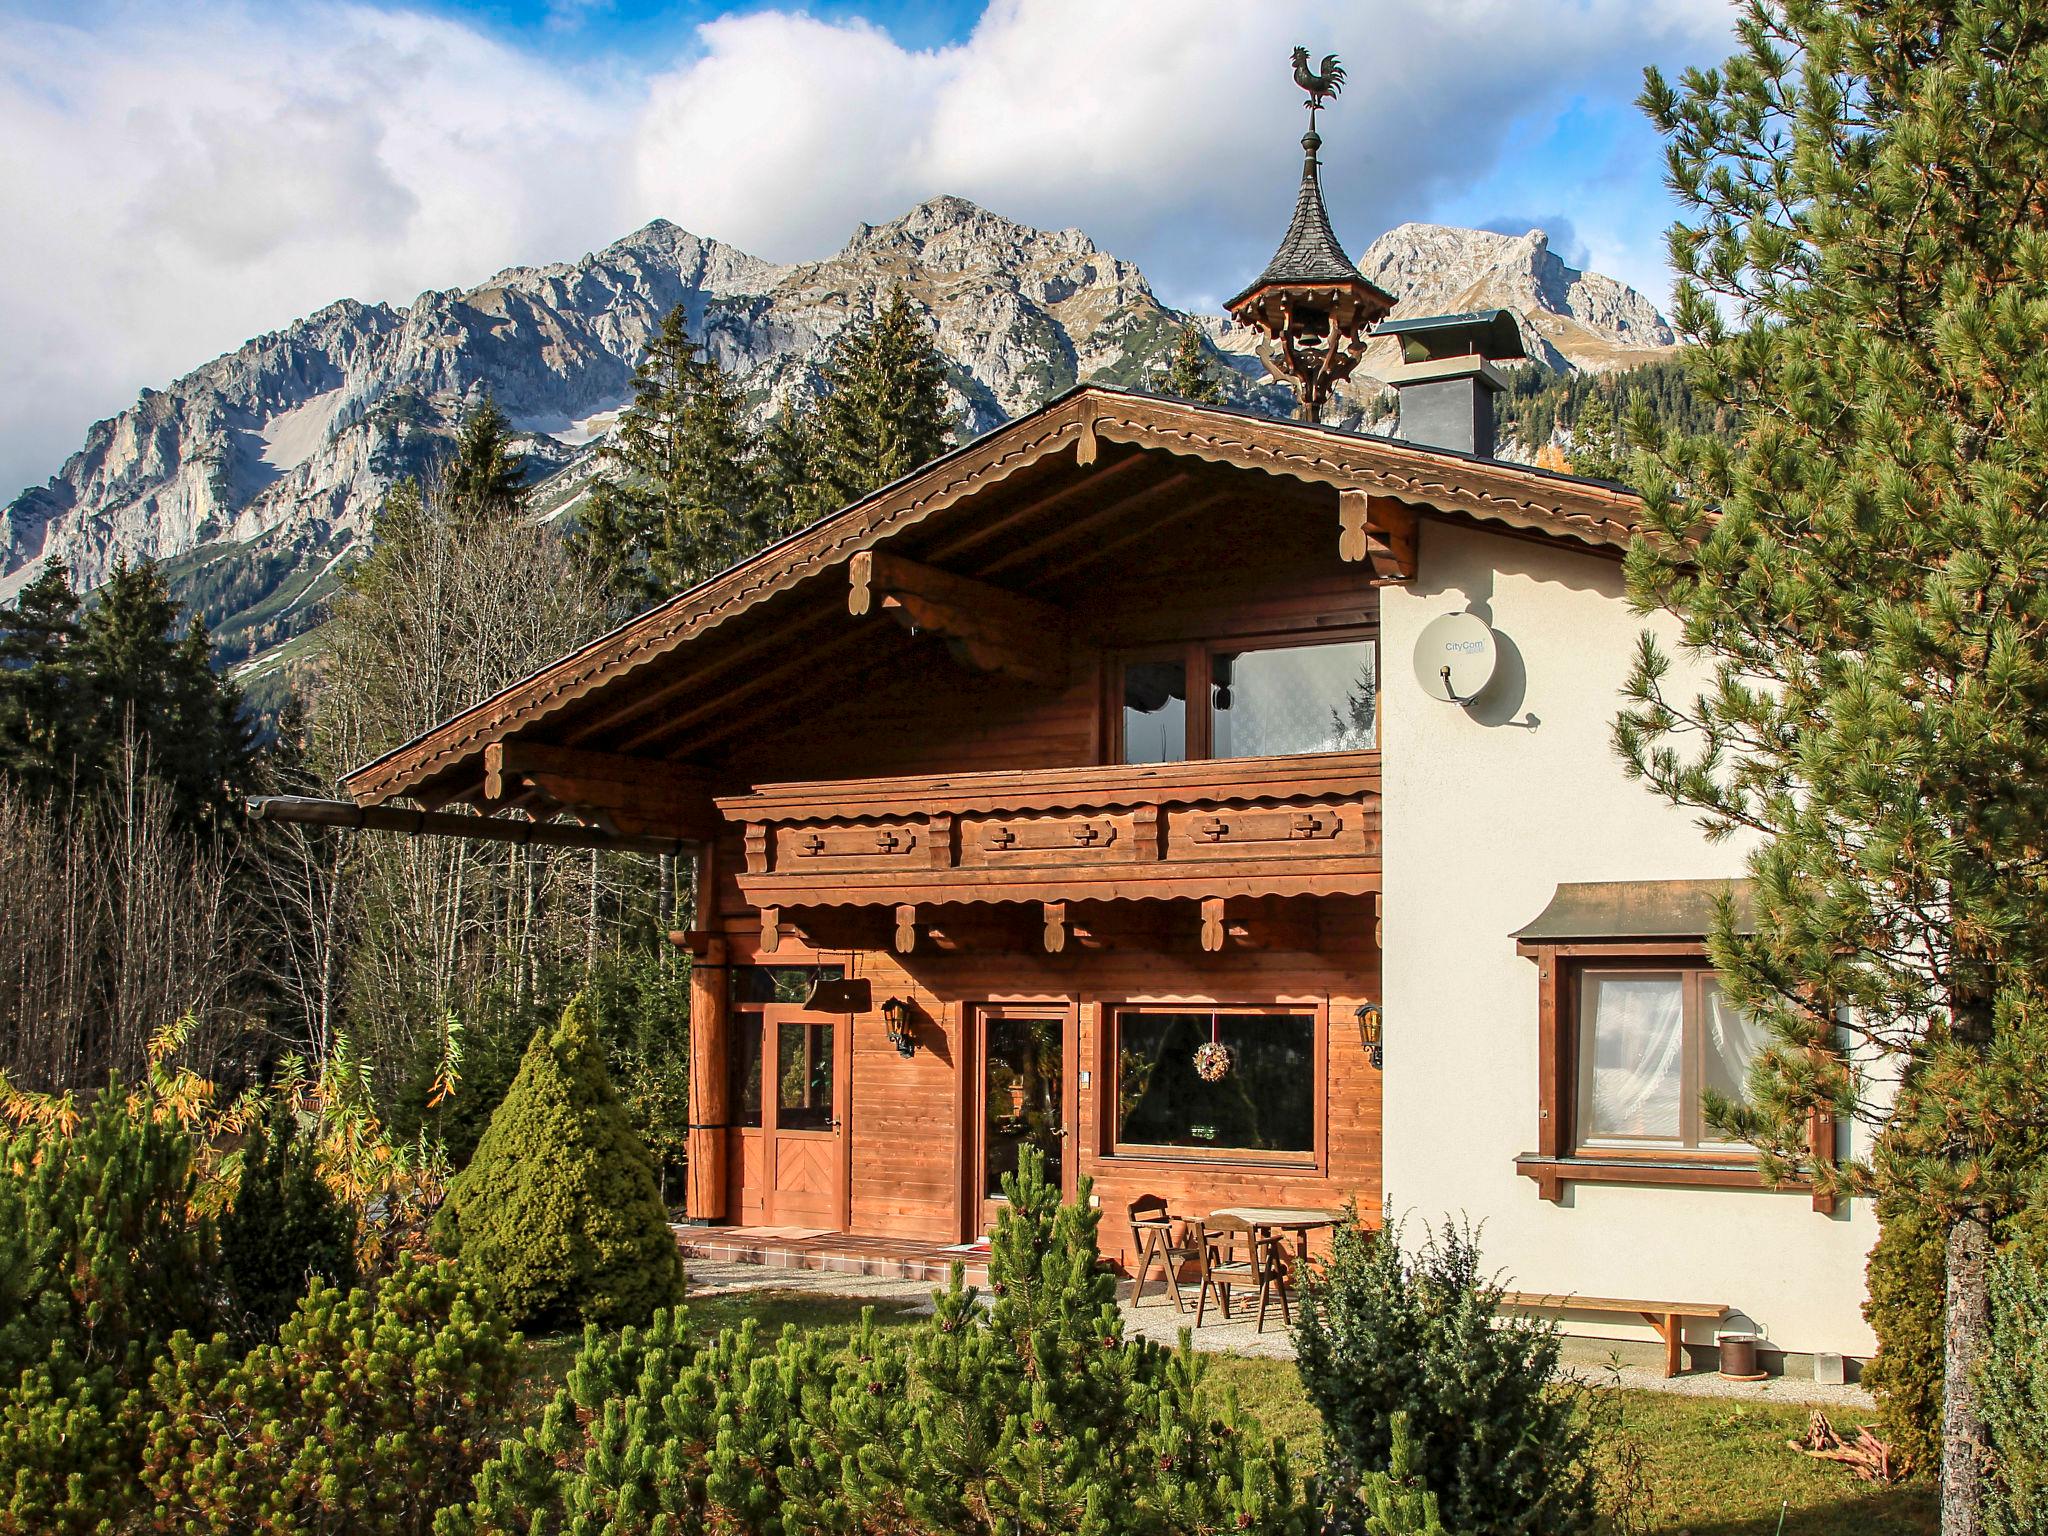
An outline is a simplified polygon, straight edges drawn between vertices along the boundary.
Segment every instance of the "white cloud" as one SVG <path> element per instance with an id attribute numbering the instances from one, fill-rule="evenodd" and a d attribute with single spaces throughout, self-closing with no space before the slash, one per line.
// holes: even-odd
<path id="1" fill-rule="evenodd" d="M 403 302 L 422 288 L 470 284 L 511 263 L 574 258 L 659 215 L 778 260 L 827 255 L 858 221 L 887 219 L 925 196 L 954 191 L 1028 222 L 1081 228 L 1142 266 L 1172 302 L 1212 304 L 1263 263 L 1290 207 L 1303 114 L 1285 70 L 1296 39 L 1345 57 L 1351 80 L 1324 122 L 1326 179 L 1336 227 L 1353 247 L 1499 170 L 1502 152 L 1577 96 L 1626 99 L 1643 62 L 1708 60 L 1728 51 L 1726 0 L 1176 0 L 998 0 L 961 45 L 911 51 L 876 26 L 766 10 L 707 23 L 675 58 L 569 66 L 511 48 L 442 15 L 316 0 L 198 0 L 172 10 L 125 9 L 76 25 L 15 19 L 0 31 L 0 200 L 11 236 L 0 248 L 0 339 L 14 365 L 0 374 L 0 494 L 51 472 L 92 420 L 246 338 L 342 296 Z M 1646 208 L 1642 231 L 1580 216 L 1567 167 L 1531 166 L 1532 187 L 1491 214 L 1560 207 L 1592 249 L 1653 263 L 1661 212 Z M 603 3 L 564 0 L 562 19 L 600 26 Z"/>

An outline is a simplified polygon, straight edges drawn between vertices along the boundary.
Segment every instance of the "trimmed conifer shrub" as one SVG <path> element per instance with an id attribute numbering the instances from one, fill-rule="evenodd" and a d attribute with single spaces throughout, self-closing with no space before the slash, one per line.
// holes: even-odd
<path id="1" fill-rule="evenodd" d="M 354 1536 L 415 1536 L 428 1530 L 436 1512 L 467 1497 L 517 1379 L 520 1340 L 485 1292 L 453 1264 L 405 1256 L 379 1285 L 341 1292 L 316 1280 L 276 1341 L 238 1357 L 223 1336 L 203 1344 L 179 1333 L 152 1379 L 156 1408 L 142 1459 L 142 1480 L 163 1529 L 218 1532 L 347 1532 Z"/>
<path id="2" fill-rule="evenodd" d="M 355 1213 L 339 1201 L 318 1175 L 315 1149 L 299 1140 L 296 1118 L 289 1106 L 273 1102 L 244 1149 L 242 1170 L 233 1205 L 221 1218 L 219 1236 L 221 1272 L 228 1295 L 230 1334 L 243 1346 L 273 1341 L 315 1277 L 345 1291 L 356 1283 Z"/>
<path id="3" fill-rule="evenodd" d="M 1867 1259 L 1864 1313 L 1878 1339 L 1879 1352 L 1863 1370 L 1861 1381 L 1876 1397 L 1880 1433 L 1900 1463 L 1917 1472 L 1932 1472 L 1939 1466 L 1945 1347 L 1945 1225 L 1935 1216 L 1896 1197 L 1879 1199 L 1879 1236 Z"/>
<path id="4" fill-rule="evenodd" d="M 571 1002 L 555 1030 L 534 1037 L 470 1164 L 451 1186 L 434 1228 L 438 1245 L 492 1287 L 502 1306 L 520 1323 L 552 1328 L 578 1319 L 608 1327 L 647 1322 L 658 1308 L 681 1302 L 684 1280 L 679 1252 L 649 1162 L 609 1081 L 588 1006 L 580 997 Z"/>
<path id="5" fill-rule="evenodd" d="M 1978 1379 L 1994 1458 L 1984 1506 L 1990 1536 L 2035 1536 L 2048 1529 L 2048 1238 L 2031 1233 L 2014 1242 L 1995 1262 L 1991 1279 L 1992 1326 L 1990 1345 Z"/>
<path id="6" fill-rule="evenodd" d="M 1415 1445 L 1412 1469 L 1440 1501 L 1444 1523 L 1480 1536 L 1574 1536 L 1591 1529 L 1596 1511 L 1590 1436 L 1569 1394 L 1552 1383 L 1560 1339 L 1553 1325 L 1501 1313 L 1502 1287 L 1483 1276 L 1473 1232 L 1449 1224 L 1411 1251 L 1404 1249 L 1400 1224 L 1390 1215 L 1377 1233 L 1353 1221 L 1337 1228 L 1331 1258 L 1306 1275 L 1295 1336 L 1303 1388 L 1323 1419 L 1331 1483 L 1356 1488 L 1395 1462 L 1395 1422 L 1402 1417 Z"/>

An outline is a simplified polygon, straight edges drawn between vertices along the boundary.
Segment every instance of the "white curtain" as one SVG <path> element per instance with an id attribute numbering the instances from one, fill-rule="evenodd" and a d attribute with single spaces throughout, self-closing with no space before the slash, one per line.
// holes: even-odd
<path id="1" fill-rule="evenodd" d="M 1592 1136 L 1676 1139 L 1680 1136 L 1683 1071 L 1683 986 L 1680 977 L 1587 974 L 1584 982 L 1584 1001 L 1588 1055 L 1592 1064 L 1591 1104 L 1585 1133 Z"/>
<path id="2" fill-rule="evenodd" d="M 1740 1011 L 1725 997 L 1717 979 L 1709 978 L 1704 985 L 1703 1086 L 1732 1099 L 1745 1099 L 1747 1078 L 1751 1065 L 1769 1043 L 1769 1032 L 1763 1025 Z M 1711 1139 L 1711 1128 L 1702 1133 Z"/>

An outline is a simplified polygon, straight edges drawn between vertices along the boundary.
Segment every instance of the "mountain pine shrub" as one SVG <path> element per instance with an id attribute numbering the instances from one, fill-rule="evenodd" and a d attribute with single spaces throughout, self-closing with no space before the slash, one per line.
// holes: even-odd
<path id="1" fill-rule="evenodd" d="M 1577 1419 L 1572 1397 L 1551 1383 L 1560 1345 L 1555 1327 L 1529 1318 L 1502 1316 L 1500 1286 L 1483 1275 L 1472 1231 L 1448 1225 L 1411 1251 L 1403 1247 L 1401 1225 L 1390 1216 L 1377 1233 L 1354 1221 L 1337 1228 L 1331 1258 L 1305 1276 L 1296 1337 L 1303 1386 L 1323 1419 L 1332 1486 L 1359 1486 L 1395 1462 L 1395 1422 L 1403 1413 L 1417 1452 L 1410 1468 L 1439 1499 L 1446 1524 L 1479 1536 L 1574 1536 L 1593 1527 L 1595 1486 L 1589 1432 Z"/>
<path id="2" fill-rule="evenodd" d="M 648 1321 L 657 1309 L 682 1301 L 683 1269 L 650 1163 L 609 1080 L 588 1004 L 572 1000 L 554 1031 L 536 1035 L 469 1165 L 451 1185 L 434 1230 L 442 1248 L 490 1286 L 516 1321 L 550 1327 L 577 1319 L 609 1327 Z"/>
<path id="3" fill-rule="evenodd" d="M 1313 1524 L 1280 1447 L 1252 1445 L 1232 1405 L 1216 1416 L 1200 1405 L 1197 1357 L 1125 1337 L 1094 1239 L 1099 1215 L 1085 1203 L 1064 1207 L 1039 1162 L 1027 1154 L 995 1234 L 988 1308 L 955 1276 L 928 1323 L 884 1333 L 869 1313 L 849 1347 L 835 1352 L 791 1327 L 771 1343 L 751 1322 L 693 1349 L 679 1312 L 659 1312 L 650 1326 L 609 1336 L 589 1327 L 577 1364 L 539 1423 L 512 1440 L 479 1473 L 475 1500 L 440 1517 L 435 1536 L 620 1536 L 647 1530 L 846 1536 L 1024 1536 L 1248 1532 L 1306 1536 Z"/>
<path id="4" fill-rule="evenodd" d="M 1421 1454 L 1405 1411 L 1396 1411 L 1391 1420 L 1392 1448 L 1388 1470 L 1370 1473 L 1361 1487 L 1360 1500 L 1364 1510 L 1363 1536 L 1448 1536 L 1441 1522 L 1438 1499 L 1421 1481 Z"/>
<path id="5" fill-rule="evenodd" d="M 182 1132 L 132 1108 L 116 1082 L 99 1095 L 78 1125 L 30 1125 L 0 1147 L 0 1536 L 86 1532 L 120 1521 L 129 1510 L 151 1365 L 175 1329 L 211 1331 L 217 1320 L 212 1283 L 214 1231 L 192 1208 L 197 1186 L 190 1141 Z"/>
<path id="6" fill-rule="evenodd" d="M 219 1220 L 220 1271 L 228 1293 L 230 1333 L 244 1346 L 273 1341 L 304 1295 L 310 1277 L 344 1290 L 356 1283 L 356 1218 L 319 1177 L 315 1148 L 299 1138 L 295 1113 L 284 1103 L 272 1103 L 244 1148 L 242 1170 L 233 1205 Z"/>
<path id="7" fill-rule="evenodd" d="M 428 1530 L 436 1511 L 467 1497 L 507 1405 L 519 1369 L 519 1338 L 479 1285 L 452 1264 L 406 1256 L 379 1285 L 343 1292 L 316 1280 L 276 1340 L 238 1358 L 223 1336 L 203 1344 L 182 1333 L 174 1338 L 151 1386 L 159 1406 L 151 1417 L 141 1479 L 161 1528 L 213 1532 L 348 1532 L 352 1536 L 415 1536 Z"/>

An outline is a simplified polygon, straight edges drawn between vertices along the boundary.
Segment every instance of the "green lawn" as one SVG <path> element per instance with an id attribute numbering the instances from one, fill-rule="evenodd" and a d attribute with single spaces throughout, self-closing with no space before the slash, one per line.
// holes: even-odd
<path id="1" fill-rule="evenodd" d="M 1636 1528 L 1660 1536 L 1775 1536 L 1784 1508 L 1783 1536 L 1926 1536 L 1939 1528 L 1933 1489 L 1924 1483 L 1886 1489 L 1861 1482 L 1845 1470 L 1800 1456 L 1785 1445 L 1806 1426 L 1807 1410 L 1630 1390 L 1618 1393 L 1622 1422 L 1644 1449 L 1647 1485 Z M 1322 1462 L 1320 1426 L 1291 1361 L 1211 1356 L 1204 1385 L 1216 1394 L 1235 1394 L 1241 1408 L 1286 1445 L 1301 1472 L 1314 1471 Z M 753 1316 L 771 1333 L 789 1322 L 842 1339 L 850 1335 L 867 1303 L 848 1299 L 769 1291 L 692 1300 L 691 1326 L 708 1335 Z M 531 1341 L 530 1409 L 535 1414 L 573 1359 L 579 1339 L 564 1337 Z M 884 1304 L 876 1312 L 884 1326 L 909 1326 L 918 1320 Z"/>

